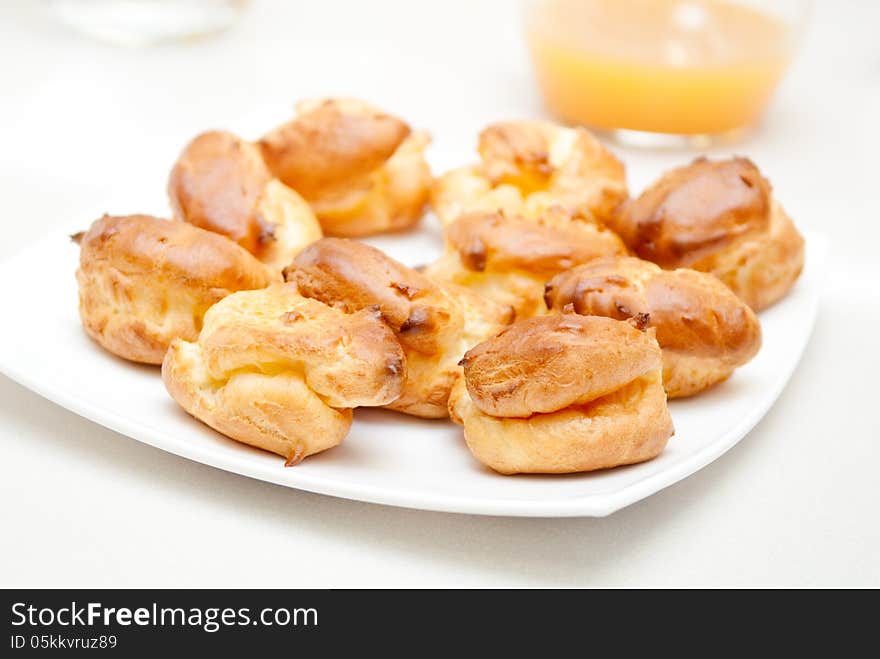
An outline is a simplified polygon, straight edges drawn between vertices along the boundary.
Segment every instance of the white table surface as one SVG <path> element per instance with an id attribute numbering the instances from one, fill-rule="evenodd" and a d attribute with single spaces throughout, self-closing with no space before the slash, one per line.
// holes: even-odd
<path id="1" fill-rule="evenodd" d="M 877 392 L 880 315 L 880 166 L 880 41 L 880 3 L 819 1 L 802 53 L 757 135 L 729 150 L 755 158 L 794 218 L 830 235 L 832 248 L 819 320 L 801 365 L 776 406 L 748 437 L 714 464 L 651 498 L 604 519 L 510 519 L 421 512 L 354 502 L 290 490 L 215 470 L 159 451 L 81 419 L 0 376 L 0 585 L 347 587 L 351 586 L 799 586 L 880 585 L 880 427 Z M 37 2 L 11 1 L 0 4 L 0 183 L 4 235 L 0 259 L 78 212 L 85 225 L 102 211 L 137 212 L 141 200 L 161 200 L 168 168 L 185 140 L 204 128 L 220 127 L 261 107 L 284 106 L 311 94 L 343 94 L 367 97 L 433 132 L 438 149 L 468 149 L 481 125 L 498 118 L 541 115 L 512 1 L 255 2 L 235 29 L 215 39 L 141 50 L 114 48 L 82 38 L 48 21 Z M 617 151 L 627 161 L 633 190 L 691 154 Z M 131 207 L 103 208 L 106 199 L 132 199 Z M 16 309 L 3 309 L 2 322 L 16 322 Z"/>

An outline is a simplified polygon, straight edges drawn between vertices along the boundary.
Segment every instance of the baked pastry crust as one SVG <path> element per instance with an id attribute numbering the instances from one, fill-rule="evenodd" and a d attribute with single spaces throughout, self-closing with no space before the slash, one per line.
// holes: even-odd
<path id="1" fill-rule="evenodd" d="M 232 294 L 206 312 L 203 329 L 195 343 L 175 339 L 163 361 L 162 376 L 169 393 L 188 413 L 231 438 L 284 456 L 290 464 L 341 443 L 349 430 L 353 407 L 387 404 L 401 394 L 406 375 L 405 356 L 396 338 L 374 309 L 349 313 L 300 296 L 294 285 L 280 283 L 261 290 Z"/>
<path id="2" fill-rule="evenodd" d="M 263 160 L 259 148 L 227 131 L 211 131 L 199 135 L 187 145 L 173 168 L 169 178 L 168 191 L 175 218 L 229 237 L 269 266 L 280 270 L 304 247 L 322 236 L 321 228 L 307 202 L 294 191 L 273 177 Z"/>
<path id="3" fill-rule="evenodd" d="M 298 104 L 296 118 L 268 132 L 258 143 L 268 167 L 281 181 L 298 191 L 311 205 L 326 234 L 353 237 L 409 228 L 420 220 L 427 202 L 432 178 L 423 153 L 431 139 L 425 132 L 412 130 L 406 123 L 358 99 L 309 99 Z"/>
<path id="4" fill-rule="evenodd" d="M 432 189 L 431 204 L 443 224 L 449 224 L 463 214 L 476 211 L 492 212 L 500 210 L 509 215 L 517 214 L 530 218 L 539 217 L 547 208 L 559 207 L 573 217 L 585 217 L 605 222 L 628 196 L 623 164 L 606 149 L 590 132 L 583 128 L 566 128 L 549 122 L 533 121 L 509 121 L 492 124 L 481 132 L 478 147 L 481 163 L 451 170 L 437 179 Z"/>
<path id="5" fill-rule="evenodd" d="M 185 223 L 165 220 L 145 215 L 115 216 L 105 215 L 80 236 L 80 266 L 76 274 L 79 287 L 79 307 L 82 323 L 87 333 L 105 349 L 128 360 L 159 365 L 168 346 L 176 336 L 193 341 L 200 331 L 203 315 L 210 306 L 234 291 L 262 288 L 278 277 L 246 251 L 226 238 Z"/>
<path id="6" fill-rule="evenodd" d="M 663 352 L 663 383 L 669 398 L 690 396 L 728 378 L 736 368 L 750 361 L 759 351 L 761 344 L 761 327 L 757 317 L 747 304 L 713 276 L 689 269 L 663 270 L 655 264 L 632 257 L 602 258 L 559 274 L 546 285 L 545 299 L 548 309 L 626 320 L 631 319 L 656 331 L 656 338 Z"/>
<path id="7" fill-rule="evenodd" d="M 750 160 L 743 158 L 715 161 L 699 158 L 689 165 L 669 171 L 637 198 L 627 203 L 609 224 L 638 256 L 668 269 L 686 267 L 716 275 L 755 310 L 760 310 L 779 300 L 790 290 L 803 268 L 804 256 L 804 241 L 787 214 L 773 197 L 771 185 Z"/>
<path id="8" fill-rule="evenodd" d="M 566 473 L 588 471 L 649 460 L 661 452 L 674 431 L 661 381 L 661 353 L 651 330 L 643 333 L 630 324 L 606 318 L 567 314 L 533 318 L 515 323 L 495 337 L 471 349 L 463 358 L 463 376 L 454 386 L 449 399 L 450 417 L 463 426 L 467 446 L 478 460 L 499 473 Z"/>
<path id="9" fill-rule="evenodd" d="M 301 294 L 351 312 L 376 307 L 397 336 L 407 355 L 407 381 L 401 396 L 386 407 L 413 415 L 428 418 L 442 418 L 448 415 L 447 404 L 450 388 L 460 372 L 458 361 L 467 349 L 496 333 L 512 320 L 513 314 L 510 308 L 493 302 L 468 289 L 449 284 L 440 284 L 389 257 L 374 247 L 349 239 L 325 238 L 302 251 L 284 272 L 287 281 L 295 283 Z"/>
<path id="10" fill-rule="evenodd" d="M 438 261 L 426 268 L 425 274 L 437 280 L 450 282 L 467 287 L 499 303 L 512 306 L 519 320 L 546 312 L 543 298 L 544 284 L 555 275 L 577 265 L 604 256 L 629 253 L 618 236 L 597 222 L 584 220 L 574 221 L 560 209 L 550 209 L 533 221 L 516 216 L 506 216 L 501 212 L 464 214 L 445 229 L 446 251 Z"/>

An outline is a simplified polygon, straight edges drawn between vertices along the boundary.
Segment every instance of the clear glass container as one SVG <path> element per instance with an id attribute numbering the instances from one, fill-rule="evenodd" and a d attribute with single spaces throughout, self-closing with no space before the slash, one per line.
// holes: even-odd
<path id="1" fill-rule="evenodd" d="M 735 0 L 531 0 L 526 7 L 526 35 L 538 84 L 549 112 L 566 122 L 586 125 L 626 144 L 646 146 L 706 145 L 734 139 L 756 124 L 791 63 L 811 8 L 811 0 L 768 0 L 760 3 Z"/>
<path id="2" fill-rule="evenodd" d="M 54 17 L 75 30 L 99 40 L 120 45 L 141 46 L 165 41 L 196 38 L 215 33 L 227 28 L 233 24 L 247 4 L 247 0 L 45 0 Z"/>

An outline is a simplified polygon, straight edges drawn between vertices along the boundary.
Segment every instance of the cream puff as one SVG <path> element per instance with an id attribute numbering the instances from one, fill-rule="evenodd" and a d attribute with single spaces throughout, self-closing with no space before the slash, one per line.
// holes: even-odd
<path id="1" fill-rule="evenodd" d="M 294 119 L 269 132 L 258 143 L 268 167 L 282 182 L 296 190 L 309 202 L 326 234 L 351 237 L 410 228 L 420 220 L 427 203 L 432 177 L 423 152 L 431 140 L 425 132 L 412 130 L 405 122 L 357 99 L 318 99 L 300 102 Z"/>
<path id="2" fill-rule="evenodd" d="M 642 331 L 626 322 L 600 317 L 563 314 L 536 317 L 514 323 L 499 334 L 469 350 L 462 360 L 463 376 L 455 385 L 449 399 L 450 417 L 464 428 L 466 444 L 476 459 L 498 473 L 567 473 L 589 471 L 649 460 L 661 452 L 674 432 L 662 383 L 662 356 L 652 331 Z"/>
<path id="3" fill-rule="evenodd" d="M 736 368 L 749 362 L 759 351 L 761 344 L 761 328 L 758 318 L 748 305 L 712 275 L 688 269 L 663 270 L 655 264 L 632 257 L 618 257 L 597 260 L 559 274 L 546 285 L 545 299 L 548 309 L 633 321 L 654 329 L 663 354 L 663 384 L 669 398 L 690 396 L 728 378 Z"/>
<path id="4" fill-rule="evenodd" d="M 585 128 L 567 128 L 545 121 L 509 121 L 491 125 L 480 133 L 478 148 L 480 163 L 455 169 L 440 176 L 432 188 L 431 205 L 443 224 L 449 224 L 463 214 L 475 211 L 503 211 L 509 215 L 518 214 L 530 219 L 539 216 L 548 208 L 559 207 L 571 216 L 605 221 L 628 196 L 623 164 L 605 148 Z"/>
<path id="5" fill-rule="evenodd" d="M 386 407 L 413 415 L 428 418 L 442 418 L 448 415 L 447 404 L 450 388 L 460 372 L 458 362 L 466 350 L 499 331 L 512 320 L 513 312 L 509 307 L 493 302 L 466 288 L 439 283 L 389 257 L 376 248 L 349 239 L 325 238 L 302 251 L 284 272 L 287 281 L 295 283 L 302 295 L 351 312 L 376 307 L 398 337 L 407 355 L 407 379 L 401 396 Z"/>
<path id="6" fill-rule="evenodd" d="M 89 230 L 75 237 L 80 246 L 80 265 L 76 275 L 79 288 L 79 311 L 85 331 L 105 349 L 127 360 L 159 365 L 173 338 L 195 340 L 200 330 L 204 313 L 216 302 L 235 291 L 261 288 L 280 278 L 241 247 L 223 236 L 187 224 L 143 215 L 105 216 L 92 224 Z"/>
<path id="7" fill-rule="evenodd" d="M 516 216 L 507 216 L 501 212 L 476 212 L 463 215 L 445 228 L 446 249 L 444 255 L 424 270 L 429 277 L 467 287 L 494 301 L 513 307 L 519 320 L 546 312 L 543 296 L 545 283 L 556 274 L 578 265 L 603 256 L 626 254 L 627 250 L 617 235 L 595 221 L 573 221 L 560 209 L 550 209 L 532 221 Z"/>
<path id="8" fill-rule="evenodd" d="M 625 205 L 609 224 L 623 239 L 634 253 L 667 269 L 685 267 L 714 274 L 756 311 L 767 307 L 785 296 L 800 275 L 804 261 L 804 239 L 773 195 L 771 185 L 750 160 L 742 158 L 715 161 L 699 158 L 689 165 L 669 171 L 640 195 Z"/>
<path id="9" fill-rule="evenodd" d="M 294 285 L 279 283 L 264 289 L 233 294 L 212 307 L 205 315 L 204 326 L 196 341 L 174 340 L 162 364 L 162 377 L 170 395 L 188 413 L 232 439 L 279 454 L 291 465 L 306 457 L 342 443 L 352 422 L 352 408 L 387 404 L 400 395 L 406 376 L 405 356 L 395 336 L 376 311 L 366 309 L 350 313 L 301 296 Z"/>
<path id="10" fill-rule="evenodd" d="M 223 131 L 211 131 L 199 135 L 188 144 L 173 167 L 168 184 L 168 193 L 175 218 L 226 236 L 246 249 L 267 265 L 280 270 L 305 246 L 322 237 L 320 226 L 307 202 L 294 191 L 272 176 L 257 147 L 231 133 Z"/>

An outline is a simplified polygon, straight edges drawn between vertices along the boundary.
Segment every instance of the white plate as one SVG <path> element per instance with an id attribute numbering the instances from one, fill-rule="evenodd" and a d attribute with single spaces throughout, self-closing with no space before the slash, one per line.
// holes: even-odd
<path id="1" fill-rule="evenodd" d="M 4 305 L 9 313 L 0 327 L 0 371 L 57 404 L 127 436 L 184 457 L 236 473 L 298 489 L 371 502 L 433 510 L 482 514 L 530 516 L 604 516 L 682 479 L 717 458 L 748 433 L 773 404 L 793 372 L 807 341 L 815 320 L 824 241 L 816 235 L 807 235 L 807 266 L 797 286 L 785 300 L 761 314 L 765 344 L 757 357 L 728 381 L 696 398 L 670 403 L 676 432 L 662 456 L 643 464 L 587 474 L 564 476 L 500 476 L 479 465 L 468 452 L 459 427 L 445 421 L 425 421 L 382 410 L 357 409 L 351 433 L 341 446 L 312 457 L 293 468 L 284 468 L 282 458 L 229 440 L 186 415 L 166 394 L 156 367 L 134 365 L 112 356 L 90 341 L 79 326 L 74 275 L 79 253 L 66 234 L 59 231 L 0 265 L 0 281 L 5 282 Z M 439 247 L 436 225 L 429 222 L 427 228 L 411 236 L 379 238 L 371 242 L 412 266 L 435 258 Z"/>

